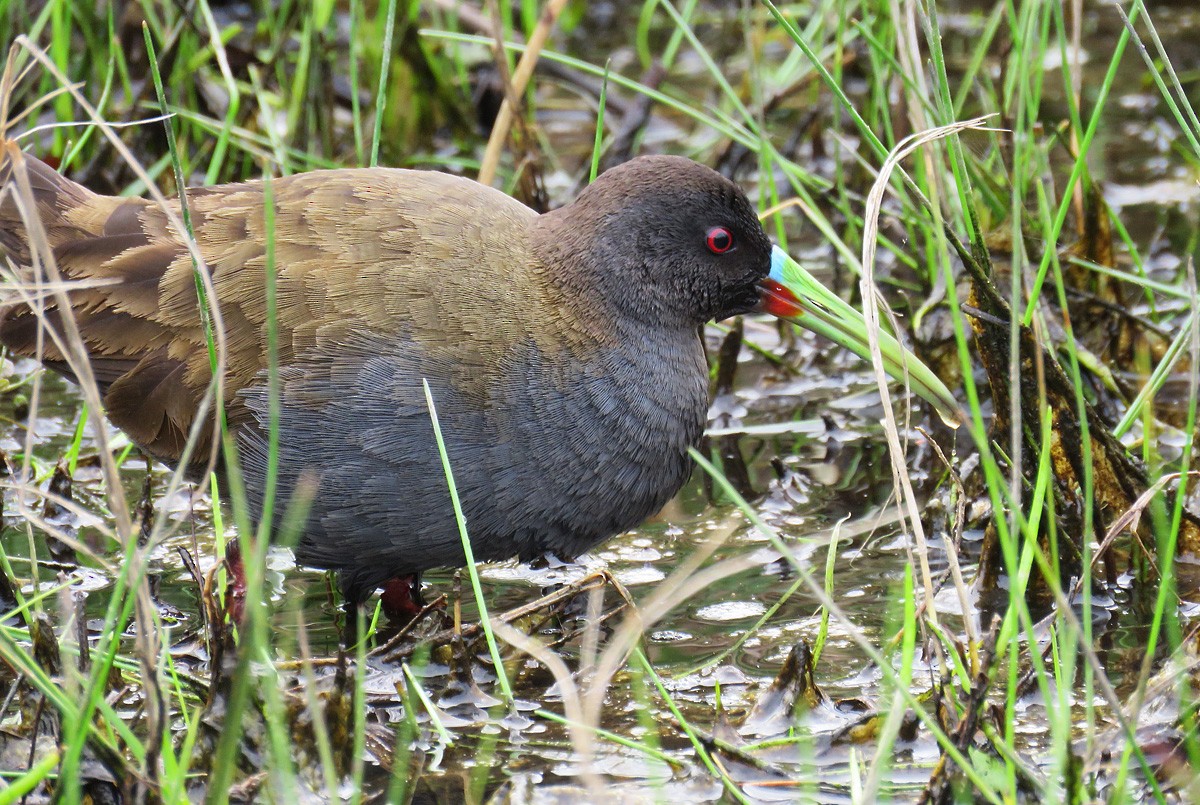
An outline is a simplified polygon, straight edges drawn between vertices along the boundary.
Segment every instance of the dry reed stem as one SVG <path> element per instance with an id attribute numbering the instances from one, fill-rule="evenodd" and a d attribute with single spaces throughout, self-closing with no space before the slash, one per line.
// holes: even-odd
<path id="1" fill-rule="evenodd" d="M 537 62 L 561 11 L 565 7 L 567 0 L 549 0 L 541 15 L 525 51 L 519 60 L 511 80 L 511 86 L 506 86 L 506 96 L 501 105 L 482 159 L 478 179 L 481 184 L 490 185 L 495 177 L 501 153 L 513 121 L 515 110 L 512 101 L 522 96 L 531 77 Z"/>
<path id="2" fill-rule="evenodd" d="M 936 629 L 938 621 L 934 598 L 933 578 L 929 561 L 929 548 L 921 518 L 920 508 L 907 467 L 906 451 L 901 442 L 878 340 L 880 321 L 880 296 L 874 282 L 874 269 L 882 202 L 890 184 L 890 179 L 902 160 L 924 145 L 966 130 L 983 128 L 990 115 L 915 133 L 898 143 L 885 160 L 868 195 L 864 212 L 862 271 L 860 286 L 872 365 L 883 405 L 883 430 L 888 443 L 893 482 L 893 493 L 906 512 L 920 571 L 920 580 L 927 606 L 924 611 Z M 887 760 L 879 754 L 891 741 L 881 740 L 865 781 L 864 795 L 867 801 L 873 800 L 880 784 L 880 775 Z M 883 731 L 898 730 L 904 711 L 903 700 L 900 691 L 896 691 Z M 931 641 L 936 654 L 940 657 L 942 653 L 940 641 Z M 952 563 L 957 563 L 957 557 L 951 551 L 946 558 Z M 968 602 L 963 601 L 963 612 L 969 612 Z"/>

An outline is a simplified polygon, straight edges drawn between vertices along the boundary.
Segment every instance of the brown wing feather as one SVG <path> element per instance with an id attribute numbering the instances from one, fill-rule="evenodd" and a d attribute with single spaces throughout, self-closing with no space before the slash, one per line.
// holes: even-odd
<path id="1" fill-rule="evenodd" d="M 513 339 L 526 337 L 527 327 L 497 334 L 495 311 L 528 307 L 535 316 L 537 285 L 520 269 L 532 267 L 522 230 L 536 214 L 503 194 L 462 179 L 436 173 L 375 169 L 320 171 L 274 180 L 280 363 L 285 366 L 321 343 L 336 343 L 364 330 L 420 337 L 426 349 L 458 356 L 473 334 L 488 333 L 481 348 L 502 353 Z M 211 374 L 199 313 L 192 261 L 161 209 L 145 200 L 97 196 L 34 159 L 24 155 L 36 205 L 59 269 L 69 281 L 110 281 L 106 286 L 74 289 L 68 296 L 112 421 L 152 455 L 176 464 Z M 236 392 L 254 383 L 265 366 L 266 315 L 263 183 L 247 183 L 187 191 L 198 248 L 210 267 L 227 334 L 226 411 L 233 426 L 250 417 Z M 0 182 L 7 189 L 0 201 L 0 246 L 19 266 L 30 264 L 25 229 L 12 195 L 15 146 L 8 144 L 0 158 Z M 17 355 L 33 356 L 40 320 L 25 304 L 8 294 L 0 302 L 0 340 Z M 501 362 L 462 354 L 464 373 Z M 48 347 L 41 357 L 54 369 L 69 374 L 61 355 Z M 59 313 L 50 303 L 44 326 L 57 327 Z M 203 460 L 208 446 L 202 442 L 194 455 Z M 494 282 L 497 271 L 506 272 L 506 282 Z"/>
<path id="2" fill-rule="evenodd" d="M 165 381 L 175 363 L 165 361 L 170 335 L 154 318 L 157 280 L 182 249 L 178 243 L 151 242 L 138 223 L 150 205 L 144 200 L 97 196 L 31 157 L 18 154 L 14 145 L 7 142 L 0 165 L 3 198 L 0 202 L 0 246 L 16 264 L 26 267 L 20 278 L 34 287 L 27 227 L 17 201 L 18 189 L 13 170 L 26 170 L 33 191 L 34 209 L 43 226 L 56 265 L 64 280 L 81 283 L 68 293 L 73 314 L 111 420 L 148 452 L 173 464 L 180 451 L 199 398 L 196 390 Z M 42 355 L 36 357 L 39 326 L 62 333 L 61 312 L 51 298 L 47 299 L 44 319 L 24 304 L 16 290 L 9 288 L 0 302 L 0 341 L 16 355 L 41 358 L 46 365 L 73 380 L 77 379 L 52 339 L 44 339 Z M 87 288 L 89 283 L 106 280 L 109 285 Z"/>

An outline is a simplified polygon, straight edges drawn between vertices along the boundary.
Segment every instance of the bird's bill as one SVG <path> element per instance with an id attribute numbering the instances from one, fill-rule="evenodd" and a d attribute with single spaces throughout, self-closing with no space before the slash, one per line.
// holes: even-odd
<path id="1" fill-rule="evenodd" d="M 770 275 L 759 284 L 761 298 L 760 309 L 819 334 L 870 362 L 871 356 L 867 327 L 864 316 L 825 287 L 776 245 L 772 251 Z M 964 420 L 961 409 L 953 395 L 932 370 L 888 333 L 878 329 L 877 339 L 885 371 L 893 378 L 908 385 L 915 393 L 930 403 L 946 423 L 956 426 Z"/>

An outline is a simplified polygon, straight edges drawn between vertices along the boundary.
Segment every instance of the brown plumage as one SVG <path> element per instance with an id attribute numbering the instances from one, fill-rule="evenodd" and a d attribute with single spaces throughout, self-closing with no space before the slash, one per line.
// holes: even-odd
<path id="1" fill-rule="evenodd" d="M 521 238 L 534 213 L 511 198 L 467 180 L 436 172 L 344 170 L 310 173 L 274 181 L 280 365 L 285 365 L 323 340 L 337 341 L 357 328 L 391 328 L 400 314 L 431 334 L 458 321 L 464 332 L 493 331 L 505 321 L 494 316 L 502 301 L 482 287 L 463 287 L 463 278 L 438 270 L 447 263 L 487 255 L 493 271 L 522 265 Z M 100 196 L 69 180 L 35 159 L 24 159 L 59 270 L 67 280 L 120 280 L 119 284 L 71 293 L 79 331 L 88 347 L 110 420 L 153 456 L 170 464 L 176 463 L 211 374 L 190 255 L 170 227 L 164 211 L 145 199 Z M 262 182 L 187 190 L 193 230 L 212 275 L 228 334 L 226 401 L 231 426 L 240 424 L 247 414 L 237 395 L 266 365 L 265 237 Z M 31 310 L 21 306 L 7 310 L 0 321 L 0 340 L 16 355 L 32 357 L 39 323 Z M 10 196 L 0 207 L 0 242 L 19 263 L 28 265 L 29 257 L 17 206 Z M 43 361 L 59 372 L 68 370 L 60 354 L 50 345 Z M 478 343 L 489 361 L 502 345 L 491 340 Z M 4 161 L 0 181 L 6 184 L 10 162 Z M 207 449 L 193 453 L 203 467 Z"/>
<path id="2" fill-rule="evenodd" d="M 356 601 L 389 576 L 462 563 L 462 552 L 432 437 L 421 381 L 429 380 L 445 431 L 477 558 L 528 557 L 547 551 L 571 555 L 642 520 L 675 493 L 691 468 L 685 450 L 700 437 L 707 403 L 705 366 L 697 329 L 706 320 L 748 310 L 757 302 L 756 283 L 768 272 L 770 246 L 741 190 L 708 169 L 676 157 L 638 159 L 603 175 L 571 205 L 541 216 L 491 188 L 441 173 L 384 169 L 320 171 L 273 180 L 281 394 L 280 494 L 288 497 L 304 472 L 316 471 L 321 482 L 297 553 L 300 561 L 341 570 L 348 595 Z M 97 196 L 8 144 L 0 175 L 8 191 L 0 202 L 0 247 L 21 267 L 30 263 L 24 225 L 12 193 L 14 164 L 23 161 L 57 266 L 66 280 L 108 283 L 70 291 L 72 309 L 111 421 L 151 456 L 176 465 L 211 374 L 190 257 L 162 210 L 146 200 Z M 187 191 L 198 248 L 210 268 L 227 333 L 226 409 L 239 443 L 252 502 L 260 506 L 266 461 L 266 328 L 264 197 L 261 181 Z M 9 292 L 0 303 L 0 340 L 16 355 L 33 356 L 40 320 Z M 737 247 L 717 253 L 708 237 L 716 227 L 727 231 Z M 70 375 L 63 356 L 49 345 L 41 357 L 48 367 Z M 193 455 L 193 471 L 204 463 L 207 441 Z"/>

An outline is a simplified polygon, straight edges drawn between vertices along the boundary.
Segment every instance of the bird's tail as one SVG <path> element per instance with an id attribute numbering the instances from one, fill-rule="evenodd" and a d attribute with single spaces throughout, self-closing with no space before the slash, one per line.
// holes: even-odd
<path id="1" fill-rule="evenodd" d="M 40 244 L 53 251 L 66 242 L 86 234 L 89 221 L 76 222 L 74 213 L 86 207 L 95 197 L 90 191 L 60 174 L 41 161 L 22 152 L 14 140 L 5 140 L 0 146 L 0 250 L 19 266 L 29 266 L 32 258 L 31 250 Z"/>

